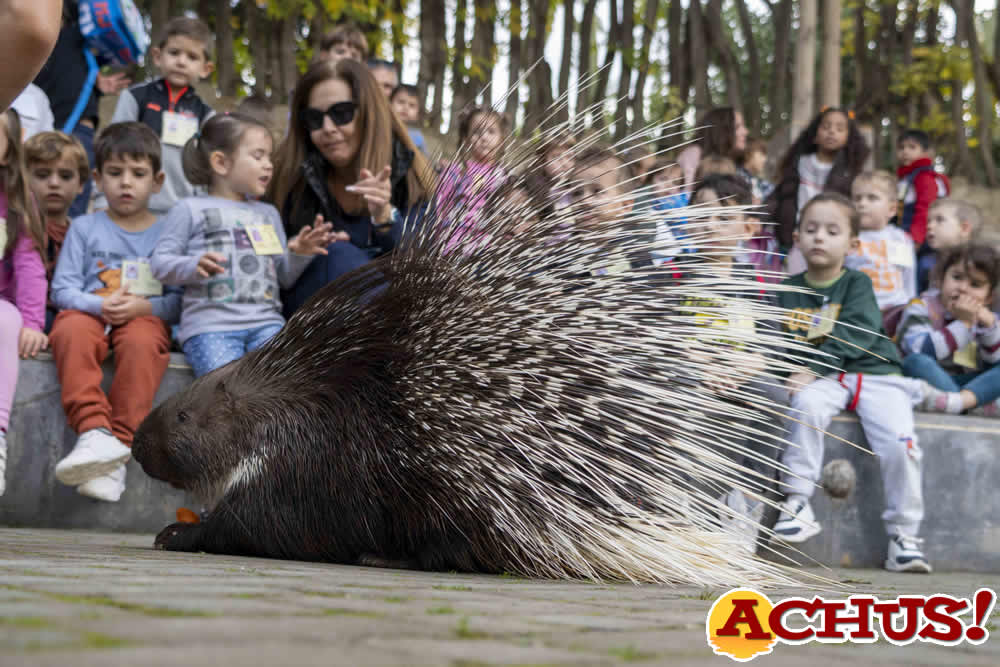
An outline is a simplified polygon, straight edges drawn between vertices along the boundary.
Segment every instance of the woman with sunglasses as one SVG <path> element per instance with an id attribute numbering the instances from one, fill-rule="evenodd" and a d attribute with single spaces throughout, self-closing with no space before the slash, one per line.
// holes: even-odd
<path id="1" fill-rule="evenodd" d="M 266 198 L 280 209 L 287 234 L 294 236 L 303 227 L 330 222 L 335 232 L 346 232 L 351 240 L 334 242 L 310 264 L 293 288 L 282 294 L 287 317 L 315 292 L 339 276 L 391 251 L 399 241 L 405 221 L 419 219 L 433 186 L 431 169 L 413 144 L 405 127 L 390 110 L 389 102 L 366 66 L 348 58 L 335 62 L 320 62 L 311 66 L 298 83 L 292 100 L 289 130 L 275 157 L 275 173 Z"/>

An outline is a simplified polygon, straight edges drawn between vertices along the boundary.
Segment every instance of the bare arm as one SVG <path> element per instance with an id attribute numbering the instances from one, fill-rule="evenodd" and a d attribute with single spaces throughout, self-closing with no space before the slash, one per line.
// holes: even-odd
<path id="1" fill-rule="evenodd" d="M 0 40 L 0 62 L 6 63 L 0 70 L 0 109 L 6 109 L 24 88 L 31 82 L 47 60 L 57 40 L 61 25 L 62 0 L 0 0 L 0 26 L 17 26 L 17 30 L 5 30 L 4 40 Z"/>

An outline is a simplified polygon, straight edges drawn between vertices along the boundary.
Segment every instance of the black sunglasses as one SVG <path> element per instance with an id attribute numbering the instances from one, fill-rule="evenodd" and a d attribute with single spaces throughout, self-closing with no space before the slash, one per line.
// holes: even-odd
<path id="1" fill-rule="evenodd" d="M 324 122 L 324 117 L 329 117 L 336 126 L 343 126 L 352 122 L 354 118 L 357 107 L 356 103 L 352 101 L 344 101 L 333 104 L 329 107 L 325 111 L 313 108 L 307 108 L 302 111 L 302 122 L 306 129 L 310 132 L 322 129 Z"/>

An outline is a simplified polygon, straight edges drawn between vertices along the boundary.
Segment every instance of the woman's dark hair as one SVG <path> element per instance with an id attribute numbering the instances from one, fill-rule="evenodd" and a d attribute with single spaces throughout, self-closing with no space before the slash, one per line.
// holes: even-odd
<path id="1" fill-rule="evenodd" d="M 850 233 L 852 237 L 859 237 L 861 228 L 860 223 L 860 215 L 855 207 L 849 198 L 842 194 L 834 191 L 824 191 L 809 200 L 802 208 L 800 212 L 800 220 L 803 219 L 809 209 L 813 206 L 825 202 L 837 204 L 847 213 L 850 227 Z"/>
<path id="2" fill-rule="evenodd" d="M 192 185 L 212 186 L 214 174 L 210 159 L 212 152 L 219 151 L 229 157 L 235 153 L 246 130 L 252 127 L 260 128 L 269 133 L 269 128 L 259 120 L 249 115 L 237 112 L 228 112 L 213 116 L 202 125 L 200 132 L 186 142 L 182 154 L 182 163 L 185 176 Z"/>
<path id="3" fill-rule="evenodd" d="M 731 107 L 718 107 L 710 110 L 703 115 L 698 124 L 704 128 L 699 144 L 702 150 L 702 155 L 712 154 L 730 158 L 737 161 L 742 157 L 742 151 L 734 150 L 734 140 L 736 128 L 736 110 Z"/>
<path id="4" fill-rule="evenodd" d="M 723 205 L 731 205 L 748 206 L 753 204 L 752 192 L 743 178 L 734 174 L 711 173 L 699 182 L 690 197 L 690 201 L 694 202 L 700 192 L 704 190 L 712 190 Z"/>
<path id="5" fill-rule="evenodd" d="M 857 125 L 849 111 L 838 107 L 831 107 L 823 110 L 816 116 L 806 129 L 801 132 L 793 144 L 789 147 L 781 161 L 779 173 L 784 174 L 797 168 L 798 161 L 802 156 L 817 152 L 816 136 L 819 128 L 826 116 L 833 113 L 843 114 L 848 121 L 848 137 L 845 146 L 839 151 L 834 161 L 833 169 L 841 169 L 846 168 L 852 177 L 861 172 L 870 153 L 870 148 L 858 129 Z"/>
<path id="6" fill-rule="evenodd" d="M 994 248 L 984 244 L 973 243 L 964 245 L 945 251 L 938 260 L 932 273 L 931 283 L 939 287 L 947 270 L 957 264 L 961 264 L 967 269 L 974 269 L 983 273 L 987 276 L 991 295 L 1000 280 L 1000 256 Z"/>

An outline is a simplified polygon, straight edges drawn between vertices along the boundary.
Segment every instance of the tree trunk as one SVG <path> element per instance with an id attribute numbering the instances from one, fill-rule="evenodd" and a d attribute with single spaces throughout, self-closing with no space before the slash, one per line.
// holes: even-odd
<path id="1" fill-rule="evenodd" d="M 995 89 L 995 94 L 1000 98 L 1000 0 L 997 0 L 993 14 L 994 20 L 993 49 L 993 60 L 990 69 L 990 73 Z"/>
<path id="2" fill-rule="evenodd" d="M 736 4 L 739 13 L 742 37 L 744 41 L 744 49 L 746 53 L 749 72 L 748 90 L 744 93 L 745 121 L 751 133 L 758 136 L 761 134 L 762 116 L 759 110 L 761 106 L 761 67 L 750 15 L 745 0 L 737 0 Z M 778 74 L 781 70 L 776 67 L 773 71 Z"/>
<path id="3" fill-rule="evenodd" d="M 468 93 L 470 99 L 482 93 L 484 106 L 492 106 L 493 92 L 490 84 L 492 80 L 492 71 L 496 61 L 496 48 L 494 27 L 497 13 L 496 0 L 474 0 L 475 21 L 473 38 L 470 51 L 471 69 L 469 76 Z"/>
<path id="4" fill-rule="evenodd" d="M 235 61 L 233 52 L 232 7 L 229 0 L 216 0 L 217 18 L 216 22 L 217 68 L 217 84 L 222 97 L 235 97 L 238 79 L 235 69 Z"/>
<path id="5" fill-rule="evenodd" d="M 722 18 L 722 0 L 708 0 L 705 10 L 705 23 L 710 42 L 719 57 L 720 65 L 725 75 L 728 104 L 737 111 L 742 112 L 742 97 L 741 74 L 739 70 L 739 64 L 734 54 L 729 35 L 726 30 Z"/>
<path id="6" fill-rule="evenodd" d="M 841 103 L 841 64 L 840 59 L 841 37 L 841 15 L 842 5 L 841 0 L 823 0 L 823 40 L 822 63 L 822 90 L 820 98 L 821 106 L 834 106 L 839 107 Z"/>
<path id="7" fill-rule="evenodd" d="M 773 81 L 769 103 L 769 123 L 773 132 L 790 119 L 788 95 L 789 72 L 791 68 L 786 66 L 789 61 L 792 32 L 792 18 L 793 0 L 780 0 L 779 4 L 775 5 L 772 16 L 775 27 L 775 42 L 774 59 L 772 67 Z"/>
<path id="8" fill-rule="evenodd" d="M 245 14 L 245 29 L 251 46 L 254 50 L 253 72 L 254 82 L 253 91 L 255 95 L 266 96 L 268 90 L 272 88 L 272 83 L 270 69 L 270 40 L 266 25 L 266 20 L 254 2 L 242 3 Z"/>
<path id="9" fill-rule="evenodd" d="M 150 3 L 150 19 L 153 30 L 151 36 L 153 45 L 158 45 L 161 40 L 161 33 L 163 29 L 174 14 L 174 0 L 153 0 Z"/>
<path id="10" fill-rule="evenodd" d="M 599 73 L 595 87 L 591 91 L 590 103 L 595 106 L 607 99 L 607 89 L 610 78 L 611 69 L 617 52 L 617 45 L 620 40 L 620 34 L 621 28 L 618 16 L 617 0 L 610 0 L 608 4 L 609 10 L 609 24 L 603 68 Z M 592 126 L 596 129 L 603 129 L 606 125 L 602 106 L 595 110 Z"/>
<path id="11" fill-rule="evenodd" d="M 529 78 L 530 95 L 525 114 L 524 130 L 526 137 L 539 126 L 545 112 L 553 102 L 551 68 L 544 58 L 544 51 L 550 7 L 549 2 L 530 2 L 528 39 L 527 40 L 527 61 L 535 65 Z"/>
<path id="12" fill-rule="evenodd" d="M 660 0 L 645 0 L 645 6 L 643 14 L 643 30 L 639 56 L 638 74 L 632 103 L 634 128 L 643 128 L 646 124 L 645 111 L 644 107 L 645 101 L 644 91 L 650 65 L 650 51 L 653 35 L 657 27 L 657 16 L 659 9 Z M 656 119 L 657 123 L 661 119 Z"/>
<path id="13" fill-rule="evenodd" d="M 295 55 L 297 46 L 296 41 L 297 36 L 296 23 L 296 16 L 287 16 L 275 24 L 279 34 L 279 51 L 280 70 L 282 87 L 278 99 L 281 103 L 287 102 L 289 95 L 297 82 L 298 74 L 298 68 Z"/>
<path id="14" fill-rule="evenodd" d="M 466 38 L 467 0 L 457 0 L 455 14 L 455 21 L 454 32 L 451 89 L 452 93 L 450 131 L 453 135 L 457 126 L 458 116 L 472 100 L 469 96 L 466 81 L 466 64 L 467 42 Z"/>
<path id="15" fill-rule="evenodd" d="M 792 140 L 810 123 L 813 113 L 815 74 L 815 53 L 817 10 L 817 0 L 800 0 L 800 23 L 796 46 L 795 71 L 795 86 L 793 90 L 793 100 L 790 136 Z"/>
<path id="16" fill-rule="evenodd" d="M 445 36 L 445 7 L 444 0 L 421 0 L 419 36 L 420 42 L 420 63 L 418 71 L 418 87 L 424 97 L 432 87 L 434 92 L 433 101 L 429 104 L 424 99 L 421 107 L 429 110 L 426 119 L 426 126 L 439 133 L 443 115 L 443 100 L 444 76 L 447 63 L 447 40 Z"/>
<path id="17" fill-rule="evenodd" d="M 919 0 L 908 0 L 906 20 L 904 25 L 901 42 L 902 54 L 902 63 L 904 68 L 909 68 L 913 62 L 913 49 L 920 16 Z M 914 95 L 909 95 L 906 100 L 906 117 L 908 126 L 916 125 L 917 120 L 918 104 L 919 98 Z"/>
<path id="18" fill-rule="evenodd" d="M 997 186 L 997 175 L 993 155 L 992 122 L 994 117 L 993 96 L 989 84 L 981 45 L 975 27 L 973 11 L 973 0 L 956 0 L 955 5 L 957 20 L 965 22 L 965 30 L 973 65 L 975 88 L 975 101 L 977 112 L 977 129 L 978 147 L 983 167 L 983 173 L 985 184 L 992 188 Z"/>
<path id="19" fill-rule="evenodd" d="M 688 77 L 687 49 L 685 47 L 685 27 L 683 11 L 681 0 L 669 0 L 667 23 L 668 34 L 669 76 L 669 86 L 674 89 L 680 100 L 682 107 L 686 107 L 690 91 L 690 81 Z"/>
<path id="20" fill-rule="evenodd" d="M 634 19 L 635 13 L 634 0 L 623 0 L 620 32 L 621 42 L 621 68 L 617 96 L 617 105 L 615 117 L 615 139 L 620 140 L 629 135 L 629 125 L 627 115 L 630 104 L 631 82 L 635 51 L 634 44 Z"/>
<path id="21" fill-rule="evenodd" d="M 404 31 L 406 4 L 405 0 L 392 0 L 392 8 L 393 14 L 391 23 L 392 41 L 392 59 L 401 69 L 404 57 L 405 35 Z"/>
<path id="22" fill-rule="evenodd" d="M 972 159 L 969 151 L 964 118 L 964 107 L 962 91 L 962 81 L 956 77 L 951 80 L 950 107 L 955 134 L 954 139 L 956 152 L 955 157 L 955 163 L 949 171 L 953 174 L 968 177 L 973 176 Z M 967 32 L 968 24 L 960 14 L 956 23 L 956 27 L 954 44 L 958 47 L 962 47 L 969 37 Z M 954 3 L 956 11 L 961 12 L 964 3 L 960 0 Z"/>
<path id="23" fill-rule="evenodd" d="M 511 0 L 510 10 L 509 29 L 510 39 L 508 84 L 509 88 L 506 104 L 506 114 L 514 121 L 520 105 L 520 87 L 518 83 L 521 75 L 522 65 L 522 41 L 523 25 L 522 0 Z"/>
<path id="24" fill-rule="evenodd" d="M 579 30 L 578 57 L 578 76 L 582 86 L 578 92 L 576 112 L 582 122 L 586 122 L 585 113 L 592 98 L 591 91 L 593 71 L 592 50 L 594 39 L 594 24 L 597 0 L 586 0 L 585 2 Z"/>
<path id="25" fill-rule="evenodd" d="M 708 62 L 706 44 L 706 32 L 700 0 L 690 0 L 688 16 L 689 22 L 689 30 L 688 39 L 690 47 L 690 60 L 692 71 L 694 90 L 694 102 L 696 114 L 699 118 L 712 107 L 712 103 L 708 83 Z"/>
<path id="26" fill-rule="evenodd" d="M 566 122 L 569 117 L 568 97 L 569 85 L 572 63 L 572 45 L 575 25 L 574 8 L 576 3 L 572 0 L 565 0 L 563 4 L 563 43 L 558 76 L 558 97 L 562 102 L 562 106 L 558 116 L 558 122 Z"/>

